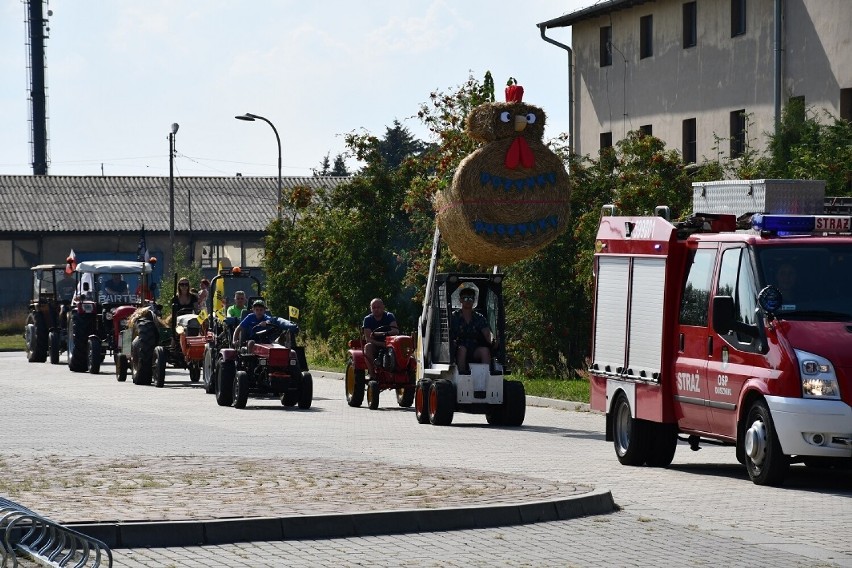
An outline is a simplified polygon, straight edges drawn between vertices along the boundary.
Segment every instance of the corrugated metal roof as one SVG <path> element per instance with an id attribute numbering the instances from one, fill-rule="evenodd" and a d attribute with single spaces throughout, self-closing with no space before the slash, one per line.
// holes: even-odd
<path id="1" fill-rule="evenodd" d="M 571 26 L 581 21 L 598 17 L 612 12 L 637 6 L 653 0 L 607 0 L 605 1 L 600 1 L 593 5 L 583 9 L 537 24 L 540 29 L 546 29 Z"/>
<path id="2" fill-rule="evenodd" d="M 0 232 L 104 232 L 138 230 L 142 224 L 150 231 L 169 231 L 170 206 L 169 177 L 0 175 Z M 174 228 L 176 232 L 262 232 L 276 216 L 276 199 L 277 177 L 174 177 Z M 333 188 L 349 179 L 345 177 L 282 177 L 285 196 L 288 189 L 298 186 Z"/>

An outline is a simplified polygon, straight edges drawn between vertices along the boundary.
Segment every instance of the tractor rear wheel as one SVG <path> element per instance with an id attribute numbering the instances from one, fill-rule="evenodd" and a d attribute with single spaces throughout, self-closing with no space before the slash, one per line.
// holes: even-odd
<path id="1" fill-rule="evenodd" d="M 159 345 L 154 348 L 153 356 L 152 377 L 155 387 L 160 388 L 164 387 L 167 357 L 165 348 Z"/>
<path id="2" fill-rule="evenodd" d="M 454 384 L 449 381 L 441 379 L 434 381 L 431 387 L 429 395 L 429 420 L 432 425 L 450 425 L 453 418 L 456 396 Z"/>
<path id="3" fill-rule="evenodd" d="M 233 406 L 238 409 L 243 409 L 246 407 L 249 393 L 249 377 L 247 372 L 242 370 L 236 372 L 233 384 Z"/>
<path id="4" fill-rule="evenodd" d="M 73 372 L 85 372 L 87 369 L 87 346 L 88 342 L 87 317 L 75 311 L 69 316 L 68 337 L 69 344 L 68 349 L 68 363 L 69 369 Z"/>
<path id="5" fill-rule="evenodd" d="M 148 319 L 142 318 L 137 323 L 137 336 L 133 341 L 131 345 L 131 355 L 133 375 L 133 383 L 139 385 L 150 385 L 152 382 L 154 349 L 159 339 L 157 330 L 153 321 Z"/>
<path id="6" fill-rule="evenodd" d="M 300 388 L 298 405 L 300 409 L 308 409 L 311 407 L 313 395 L 313 388 L 312 375 L 307 372 L 302 374 L 302 379 Z"/>
<path id="7" fill-rule="evenodd" d="M 235 361 L 229 361 L 221 360 L 219 364 L 218 375 L 216 383 L 216 401 L 219 406 L 231 406 L 234 401 L 234 394 L 233 390 L 236 373 Z"/>
<path id="8" fill-rule="evenodd" d="M 363 401 L 365 384 L 365 373 L 363 369 L 356 369 L 352 357 L 347 360 L 345 371 L 344 381 L 345 385 L 345 391 L 347 403 L 350 407 L 360 407 Z"/>

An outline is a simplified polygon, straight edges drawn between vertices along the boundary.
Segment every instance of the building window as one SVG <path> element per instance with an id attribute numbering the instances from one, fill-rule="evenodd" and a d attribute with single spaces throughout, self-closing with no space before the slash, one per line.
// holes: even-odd
<path id="1" fill-rule="evenodd" d="M 840 118 L 852 122 L 852 88 L 845 88 L 840 90 Z"/>
<path id="2" fill-rule="evenodd" d="M 605 132 L 600 134 L 599 141 L 600 139 L 600 149 L 602 150 L 606 148 L 612 147 L 612 132 Z"/>
<path id="3" fill-rule="evenodd" d="M 731 0 L 731 37 L 735 37 L 746 33 L 746 0 Z"/>
<path id="4" fill-rule="evenodd" d="M 653 20 L 651 15 L 640 18 L 640 59 L 651 57 L 653 54 L 653 44 L 652 40 L 653 34 Z"/>
<path id="5" fill-rule="evenodd" d="M 691 2 L 683 3 L 683 47 L 684 49 L 697 46 L 697 2 Z"/>
<path id="6" fill-rule="evenodd" d="M 612 66 L 612 26 L 600 27 L 600 67 Z"/>
<path id="7" fill-rule="evenodd" d="M 739 158 L 745 151 L 746 145 L 746 116 L 745 109 L 741 109 L 730 113 L 730 158 L 733 159 Z"/>
<path id="8" fill-rule="evenodd" d="M 648 124 L 650 125 L 643 125 L 639 127 L 639 131 L 644 135 L 651 136 L 653 135 L 652 126 L 652 125 Z"/>
<path id="9" fill-rule="evenodd" d="M 682 150 L 684 163 L 689 164 L 697 162 L 696 122 L 695 118 L 687 119 L 682 121 Z"/>

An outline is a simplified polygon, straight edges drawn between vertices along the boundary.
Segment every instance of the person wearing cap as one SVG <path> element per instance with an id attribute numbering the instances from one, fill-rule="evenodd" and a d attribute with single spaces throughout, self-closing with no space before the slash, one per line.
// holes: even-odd
<path id="1" fill-rule="evenodd" d="M 373 335 L 375 330 L 381 327 L 388 327 L 386 335 L 392 335 L 399 332 L 398 324 L 393 313 L 386 311 L 382 298 L 374 298 L 370 304 L 370 313 L 364 319 L 362 325 L 362 332 L 364 339 L 364 351 L 366 362 L 370 376 L 375 376 L 375 366 L 374 361 L 378 354 L 379 350 L 385 347 L 384 335 L 380 337 Z"/>
<path id="2" fill-rule="evenodd" d="M 280 317 L 276 318 L 267 313 L 265 302 L 261 299 L 253 301 L 252 308 L 252 312 L 246 315 L 237 327 L 234 333 L 233 340 L 233 345 L 237 346 L 244 335 L 247 340 L 254 339 L 256 334 L 263 328 L 269 327 L 270 323 L 275 325 L 283 331 L 289 331 L 293 333 L 298 333 L 298 325 Z"/>
<path id="3" fill-rule="evenodd" d="M 496 339 L 493 335 L 484 316 L 473 310 L 475 305 L 476 293 L 473 288 L 463 288 L 458 295 L 462 307 L 454 311 L 451 318 L 450 327 L 451 336 L 456 342 L 456 363 L 460 374 L 470 374 L 469 362 L 480 363 L 489 363 L 490 357 L 490 348 L 496 347 Z"/>

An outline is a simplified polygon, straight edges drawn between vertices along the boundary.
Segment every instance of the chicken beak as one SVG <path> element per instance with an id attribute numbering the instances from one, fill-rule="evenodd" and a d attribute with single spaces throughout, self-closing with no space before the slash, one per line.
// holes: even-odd
<path id="1" fill-rule="evenodd" d="M 516 132 L 520 132 L 524 130 L 527 124 L 526 116 L 522 115 L 515 115 L 515 123 L 514 128 Z"/>

